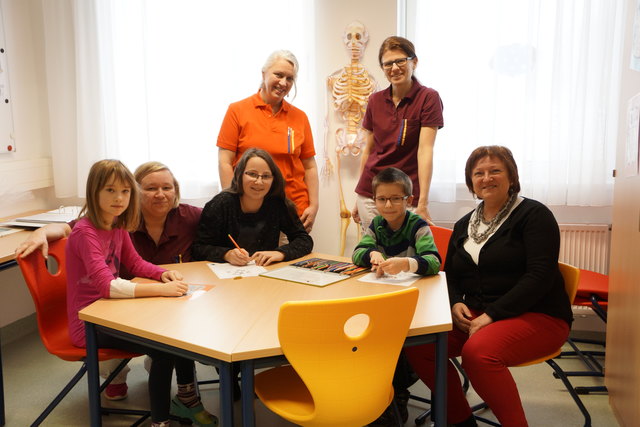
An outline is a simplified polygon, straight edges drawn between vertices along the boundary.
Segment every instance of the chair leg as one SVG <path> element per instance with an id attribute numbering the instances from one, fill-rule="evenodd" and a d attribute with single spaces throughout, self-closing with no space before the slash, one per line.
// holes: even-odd
<path id="1" fill-rule="evenodd" d="M 546 361 L 554 370 L 557 374 L 559 378 L 563 381 L 565 387 L 571 396 L 585 418 L 585 422 L 584 427 L 591 427 L 591 418 L 589 413 L 578 395 L 574 389 L 573 385 L 570 382 L 564 372 L 552 358 Z"/>
<path id="2" fill-rule="evenodd" d="M 593 393 L 608 393 L 606 386 L 579 386 L 574 388 L 577 394 L 581 395 Z"/>
<path id="3" fill-rule="evenodd" d="M 468 377 L 465 372 L 457 358 L 452 357 L 450 360 L 458 370 L 462 376 L 463 380 L 463 384 L 462 387 L 465 394 L 467 393 L 470 385 Z M 417 417 L 416 416 L 415 423 L 417 425 L 423 425 L 431 414 L 431 409 L 427 409 Z M 410 399 L 416 400 L 427 404 L 431 404 L 431 400 L 414 395 L 410 395 Z"/>
<path id="4" fill-rule="evenodd" d="M 486 403 L 487 402 L 482 402 L 478 404 L 471 407 L 472 412 L 474 416 L 475 420 L 494 427 L 500 427 L 502 426 L 498 423 L 493 421 L 476 414 L 476 412 L 481 411 L 486 409 L 490 409 Z"/>
<path id="5" fill-rule="evenodd" d="M 84 362 L 79 370 L 74 376 L 47 407 L 40 415 L 31 425 L 31 427 L 39 426 L 60 402 L 79 381 L 84 375 L 87 370 L 86 362 L 85 364 Z"/>
<path id="6" fill-rule="evenodd" d="M 111 382 L 122 370 L 128 364 L 131 359 L 127 359 L 123 359 L 117 366 L 109 375 L 100 386 L 100 393 L 102 393 L 105 389 Z"/>
<path id="7" fill-rule="evenodd" d="M 425 424 L 426 420 L 430 417 L 431 413 L 431 409 L 428 409 L 422 413 L 414 420 L 416 425 L 421 425 Z"/>
<path id="8" fill-rule="evenodd" d="M 462 387 L 465 394 L 468 392 L 469 386 L 470 385 L 468 376 L 467 375 L 457 358 L 450 358 L 451 361 L 458 370 L 462 376 L 463 380 L 463 384 Z"/>
<path id="9" fill-rule="evenodd" d="M 82 378 L 87 370 L 86 362 L 83 362 L 82 366 L 70 381 L 65 386 L 60 392 L 31 425 L 31 427 L 36 427 L 40 425 Z M 146 410 L 122 409 L 101 407 L 101 414 L 105 415 L 112 414 L 134 415 L 142 417 L 131 426 L 139 425 L 143 422 L 150 416 L 150 411 Z M 113 379 L 126 365 L 130 359 L 124 359 L 102 384 L 100 390 L 101 393 Z"/>

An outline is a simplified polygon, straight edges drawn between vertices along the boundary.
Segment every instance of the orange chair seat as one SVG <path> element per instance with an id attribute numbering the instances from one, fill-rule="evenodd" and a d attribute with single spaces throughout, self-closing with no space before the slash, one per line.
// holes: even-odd
<path id="1" fill-rule="evenodd" d="M 69 337 L 59 336 L 61 337 L 55 337 L 55 341 L 51 341 L 51 337 L 49 337 L 49 342 L 45 346 L 50 353 L 66 361 L 83 361 L 86 357 L 86 349 L 78 347 L 72 344 Z M 113 359 L 127 359 L 140 356 L 140 354 L 132 353 L 116 349 L 106 348 L 102 348 L 98 350 L 98 359 L 101 361 Z"/>
<path id="2" fill-rule="evenodd" d="M 589 299 L 593 293 L 603 300 L 608 300 L 608 292 L 609 276 L 599 273 L 582 269 L 580 271 L 580 279 L 577 293 L 577 297 Z"/>

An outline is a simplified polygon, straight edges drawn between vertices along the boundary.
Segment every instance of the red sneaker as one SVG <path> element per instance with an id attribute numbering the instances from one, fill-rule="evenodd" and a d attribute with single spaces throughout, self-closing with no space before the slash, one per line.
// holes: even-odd
<path id="1" fill-rule="evenodd" d="M 109 400 L 116 401 L 125 399 L 128 395 L 128 387 L 125 381 L 125 383 L 118 384 L 110 384 L 105 388 L 104 393 L 104 397 Z"/>

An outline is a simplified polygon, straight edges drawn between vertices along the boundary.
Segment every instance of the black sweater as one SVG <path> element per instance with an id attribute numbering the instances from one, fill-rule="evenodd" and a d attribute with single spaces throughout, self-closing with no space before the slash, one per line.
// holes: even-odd
<path id="1" fill-rule="evenodd" d="M 468 234 L 468 227 L 472 212 L 467 214 L 456 223 L 449 245 L 445 266 L 451 306 L 462 301 L 470 308 L 486 312 L 494 321 L 517 316 L 526 312 L 538 312 L 562 319 L 571 325 L 572 315 L 570 303 L 564 287 L 564 282 L 557 265 L 560 245 L 560 235 L 558 225 L 551 211 L 541 203 L 530 199 L 524 199 L 512 212 L 506 220 L 481 248 L 477 266 L 463 246 Z"/>
<path id="2" fill-rule="evenodd" d="M 277 250 L 283 253 L 285 261 L 298 258 L 311 252 L 313 245 L 312 238 L 305 230 L 299 218 L 291 215 L 287 207 L 282 199 L 266 197 L 259 211 L 254 213 L 242 213 L 239 195 L 223 191 L 206 204 L 202 213 L 196 237 L 192 247 L 192 255 L 195 260 L 206 260 L 216 262 L 225 262 L 224 254 L 235 247 L 228 236 L 229 234 L 237 241 L 240 246 L 248 251 L 250 255 L 257 251 Z M 287 236 L 289 243 L 279 247 L 279 240 L 281 231 Z"/>

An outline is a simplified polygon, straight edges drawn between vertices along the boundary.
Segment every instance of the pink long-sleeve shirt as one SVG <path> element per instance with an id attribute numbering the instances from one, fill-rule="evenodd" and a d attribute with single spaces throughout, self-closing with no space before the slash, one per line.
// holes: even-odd
<path id="1" fill-rule="evenodd" d="M 102 230 L 97 228 L 85 217 L 78 221 L 69 237 L 66 248 L 67 288 L 67 307 L 70 337 L 74 345 L 81 347 L 86 347 L 84 324 L 78 317 L 78 312 L 100 298 L 110 298 L 111 281 L 119 277 L 120 267 L 124 266 L 135 276 L 161 280 L 161 275 L 165 270 L 142 259 L 134 249 L 128 232 L 123 229 Z"/>

